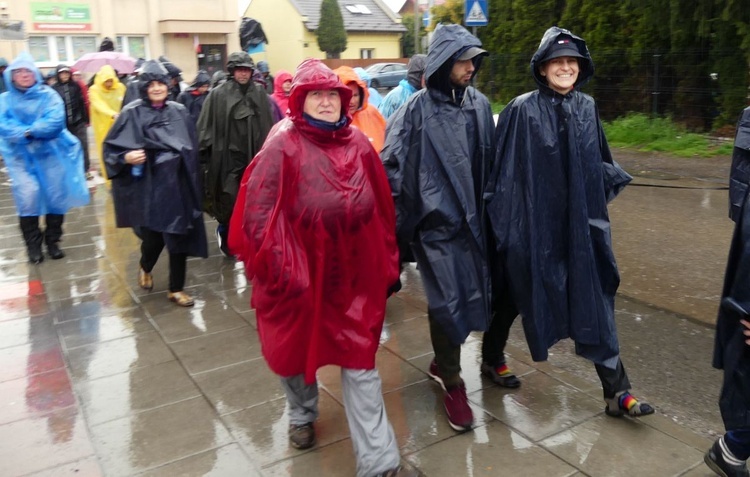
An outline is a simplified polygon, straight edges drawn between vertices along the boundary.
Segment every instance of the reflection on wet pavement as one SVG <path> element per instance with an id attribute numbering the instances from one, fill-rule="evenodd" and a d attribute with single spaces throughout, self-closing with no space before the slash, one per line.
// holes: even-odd
<path id="1" fill-rule="evenodd" d="M 353 476 L 356 469 L 342 402 L 339 368 L 325 367 L 317 373 L 322 393 L 317 447 L 303 452 L 288 446 L 286 406 L 281 386 L 262 360 L 254 314 L 249 305 L 251 289 L 240 264 L 222 259 L 214 242 L 208 260 L 189 260 L 187 288 L 197 301 L 193 309 L 178 308 L 166 300 L 167 262 L 162 259 L 154 269 L 155 287 L 150 293 L 137 287 L 138 241 L 130 230 L 116 228 L 109 193 L 101 186 L 90 205 L 66 216 L 63 260 L 28 266 L 8 189 L 0 194 L 0 268 L 0 476 L 32 475 L 129 476 Z M 423 288 L 415 266 L 407 266 L 402 276 L 403 290 L 388 301 L 386 324 L 377 358 L 388 413 L 405 464 L 428 476 L 527 476 L 702 475 L 702 451 L 711 443 L 704 436 L 717 429 L 715 394 L 719 375 L 694 364 L 708 364 L 710 329 L 626 299 L 618 301 L 618 321 L 625 360 L 637 390 L 656 403 L 662 414 L 640 421 L 606 418 L 591 364 L 572 356 L 562 343 L 552 351 L 550 363 L 533 363 L 528 356 L 518 322 L 512 331 L 508 362 L 524 382 L 520 390 L 499 389 L 480 375 L 481 335 L 472 335 L 462 349 L 462 368 L 476 421 L 474 431 L 457 435 L 446 422 L 441 390 L 424 373 L 432 358 Z M 697 319 L 715 305 L 716 273 L 722 273 L 730 225 L 724 223 L 721 191 L 639 190 L 628 189 L 612 208 L 615 244 L 623 271 L 623 293 Z M 692 406 L 674 397 L 683 393 L 691 398 L 701 380 L 711 381 L 700 403 L 712 411 L 691 421 L 685 410 Z M 665 207 L 673 212 L 669 218 L 658 212 Z"/>

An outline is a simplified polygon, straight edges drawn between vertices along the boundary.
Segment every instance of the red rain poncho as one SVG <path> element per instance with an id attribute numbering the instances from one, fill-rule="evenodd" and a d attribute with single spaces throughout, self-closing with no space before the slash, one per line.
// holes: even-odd
<path id="1" fill-rule="evenodd" d="M 288 72 L 284 70 L 279 70 L 274 80 L 274 90 L 271 96 L 277 103 L 283 115 L 288 116 L 288 106 L 289 96 L 284 92 L 283 85 L 286 81 L 292 81 L 292 75 Z"/>
<path id="2" fill-rule="evenodd" d="M 317 368 L 330 364 L 353 369 L 373 369 L 383 321 L 388 290 L 399 279 L 398 251 L 395 238 L 395 213 L 389 185 L 379 157 L 363 133 L 347 125 L 335 131 L 328 131 L 311 126 L 303 117 L 303 106 L 308 90 L 338 89 L 342 99 L 342 111 L 346 111 L 351 94 L 332 71 L 318 60 L 307 60 L 297 69 L 289 101 L 290 115 L 274 127 L 262 148 L 245 172 L 230 225 L 229 247 L 245 264 L 246 274 L 252 281 L 253 292 L 251 302 L 256 311 L 258 330 L 265 359 L 276 374 L 287 377 L 304 373 L 306 382 L 313 383 Z"/>

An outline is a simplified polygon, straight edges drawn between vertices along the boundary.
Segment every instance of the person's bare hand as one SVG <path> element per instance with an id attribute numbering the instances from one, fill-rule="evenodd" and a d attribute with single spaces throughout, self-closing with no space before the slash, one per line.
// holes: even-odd
<path id="1" fill-rule="evenodd" d="M 127 164 L 136 165 L 143 164 L 146 159 L 146 153 L 142 148 L 137 150 L 132 150 L 125 154 L 124 158 Z"/>
<path id="2" fill-rule="evenodd" d="M 747 339 L 745 339 L 745 343 L 750 346 L 750 322 L 747 321 L 743 319 L 740 319 L 741 323 L 744 327 L 743 333 L 744 335 Z"/>

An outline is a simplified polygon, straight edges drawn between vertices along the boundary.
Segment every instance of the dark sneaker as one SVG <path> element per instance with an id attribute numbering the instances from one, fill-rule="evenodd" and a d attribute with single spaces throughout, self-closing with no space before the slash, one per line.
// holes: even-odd
<path id="1" fill-rule="evenodd" d="M 315 437 L 315 433 L 313 423 L 308 423 L 300 425 L 290 425 L 289 430 L 289 439 L 292 446 L 297 449 L 308 449 L 315 445 L 316 442 Z"/>
<path id="2" fill-rule="evenodd" d="M 473 414 L 468 402 L 465 385 L 462 381 L 461 385 L 449 386 L 446 391 L 444 399 L 444 405 L 450 426 L 455 430 L 459 432 L 470 431 L 474 422 Z"/>
<path id="3" fill-rule="evenodd" d="M 510 370 L 506 364 L 500 366 L 494 367 L 485 363 L 481 363 L 481 373 L 490 379 L 494 383 L 502 387 L 511 388 L 520 388 L 521 382 Z"/>
<path id="4" fill-rule="evenodd" d="M 737 464 L 727 462 L 722 451 L 723 443 L 723 436 L 715 441 L 711 448 L 705 453 L 704 460 L 708 467 L 717 474 L 723 477 L 746 477 L 750 476 L 746 463 L 744 462 Z"/>
<path id="5" fill-rule="evenodd" d="M 419 472 L 412 468 L 399 467 L 394 469 L 391 469 L 378 475 L 377 477 L 419 477 Z"/>
<path id="6" fill-rule="evenodd" d="M 216 236 L 218 245 L 223 256 L 227 258 L 232 258 L 228 248 L 228 245 L 224 239 L 222 227 L 226 226 L 219 225 L 216 229 Z"/>

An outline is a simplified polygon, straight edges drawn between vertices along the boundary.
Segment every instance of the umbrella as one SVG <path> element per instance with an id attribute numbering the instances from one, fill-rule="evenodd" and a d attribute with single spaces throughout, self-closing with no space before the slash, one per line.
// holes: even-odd
<path id="1" fill-rule="evenodd" d="M 71 66 L 81 71 L 94 73 L 98 72 L 101 67 L 105 65 L 110 65 L 116 70 L 118 74 L 128 74 L 134 72 L 136 60 L 123 53 L 110 51 L 86 53 Z"/>

